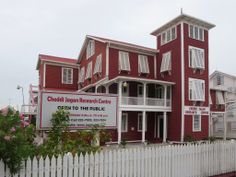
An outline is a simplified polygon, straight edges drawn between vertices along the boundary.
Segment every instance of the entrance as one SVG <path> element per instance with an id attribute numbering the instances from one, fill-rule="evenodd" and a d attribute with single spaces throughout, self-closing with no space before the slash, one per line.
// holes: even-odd
<path id="1" fill-rule="evenodd" d="M 162 139 L 163 137 L 163 115 L 156 115 L 155 118 L 155 123 L 154 134 L 154 138 L 158 138 Z"/>

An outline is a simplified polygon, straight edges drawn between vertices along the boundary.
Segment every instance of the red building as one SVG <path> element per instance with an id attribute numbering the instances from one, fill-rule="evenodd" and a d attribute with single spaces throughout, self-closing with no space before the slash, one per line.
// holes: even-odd
<path id="1" fill-rule="evenodd" d="M 94 36 L 87 36 L 80 51 L 78 60 L 69 59 L 44 55 L 39 55 L 37 68 L 39 71 L 39 86 L 41 90 L 68 90 L 81 92 L 81 91 L 97 93 L 117 94 L 118 98 L 118 128 L 110 130 L 112 134 L 112 141 L 118 141 L 118 143 L 123 139 L 130 141 L 164 141 L 168 140 L 175 141 L 183 141 L 185 136 L 190 136 L 196 139 L 202 139 L 208 137 L 209 129 L 209 92 L 208 47 L 208 32 L 214 25 L 199 19 L 183 14 L 175 18 L 151 33 L 157 40 L 157 48 L 149 48 L 128 43 Z"/>

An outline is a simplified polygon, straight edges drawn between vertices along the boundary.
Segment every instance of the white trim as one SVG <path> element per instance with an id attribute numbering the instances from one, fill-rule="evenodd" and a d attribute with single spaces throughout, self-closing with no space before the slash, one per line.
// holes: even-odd
<path id="1" fill-rule="evenodd" d="M 176 39 L 177 37 L 177 30 L 176 25 L 174 25 L 170 27 L 164 31 L 160 34 L 161 38 L 161 46 L 162 46 Z M 170 33 L 170 38 L 171 39 L 167 40 L 167 35 L 169 31 Z M 175 35 L 173 38 L 172 33 L 172 29 L 176 30 L 175 31 Z M 165 34 L 165 40 L 163 40 L 163 34 Z"/>
<path id="2" fill-rule="evenodd" d="M 184 140 L 184 136 L 185 122 L 184 124 L 185 120 L 184 113 L 185 99 L 184 101 L 185 97 L 185 81 L 184 83 L 185 77 L 185 71 L 184 54 L 184 24 L 185 23 L 181 22 L 181 27 L 180 25 L 181 31 L 181 142 L 185 141 Z"/>
<path id="3" fill-rule="evenodd" d="M 128 113 L 122 113 L 121 120 L 121 132 L 128 132 Z M 126 121 L 125 125 L 125 129 L 122 130 L 122 119 L 124 115 L 126 120 L 124 121 Z"/>
<path id="4" fill-rule="evenodd" d="M 137 132 L 142 132 L 142 129 L 139 129 L 140 122 L 139 119 L 141 116 L 141 123 L 142 121 L 142 117 L 143 119 L 142 113 L 138 113 L 138 117 L 137 126 Z M 145 119 L 145 132 L 147 132 L 147 114 L 144 116 L 146 116 Z"/>
<path id="5" fill-rule="evenodd" d="M 43 63 L 49 65 L 55 66 L 68 67 L 74 68 L 78 68 L 79 64 L 73 64 L 62 62 L 52 61 L 46 60 L 42 60 L 41 58 L 42 62 Z"/>
<path id="6" fill-rule="evenodd" d="M 156 67 L 157 64 L 157 60 L 156 62 L 157 58 L 156 60 L 156 54 L 154 57 L 154 77 L 156 80 L 157 76 L 157 65 Z"/>
<path id="7" fill-rule="evenodd" d="M 106 47 L 106 75 L 108 78 L 109 74 L 109 44 L 110 46 L 109 42 Z"/>
<path id="8" fill-rule="evenodd" d="M 43 68 L 43 88 L 45 88 L 46 84 L 46 65 L 48 64 L 44 63 Z"/>
<path id="9" fill-rule="evenodd" d="M 192 116 L 192 131 L 195 132 L 201 132 L 201 115 L 197 114 L 196 114 Z M 195 117 L 193 116 L 199 116 L 199 129 L 195 129 L 194 124 Z"/>

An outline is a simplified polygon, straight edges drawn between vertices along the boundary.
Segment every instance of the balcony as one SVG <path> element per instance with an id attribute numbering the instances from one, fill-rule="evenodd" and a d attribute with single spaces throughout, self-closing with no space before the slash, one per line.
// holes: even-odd
<path id="1" fill-rule="evenodd" d="M 37 105 L 22 105 L 21 110 L 21 114 L 28 115 L 36 115 L 37 113 Z"/>
<path id="2" fill-rule="evenodd" d="M 121 98 L 122 102 L 121 100 L 122 105 L 144 105 L 144 99 L 141 97 L 127 97 L 124 96 Z M 145 98 L 146 106 L 150 106 L 165 107 L 165 99 L 155 98 Z M 166 101 L 166 107 L 171 107 L 171 101 L 172 100 L 168 99 Z"/>

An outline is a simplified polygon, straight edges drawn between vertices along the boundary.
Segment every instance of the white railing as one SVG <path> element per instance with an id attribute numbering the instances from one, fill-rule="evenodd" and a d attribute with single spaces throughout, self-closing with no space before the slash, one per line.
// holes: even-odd
<path id="1" fill-rule="evenodd" d="M 21 113 L 24 114 L 33 114 L 31 115 L 37 114 L 37 105 L 22 105 L 21 108 Z"/>
<path id="2" fill-rule="evenodd" d="M 125 105 L 144 105 L 143 97 L 122 97 L 122 104 Z M 146 98 L 146 105 L 153 106 L 163 106 L 164 108 L 165 104 L 165 99 L 153 98 Z M 167 99 L 169 100 L 166 100 L 166 106 L 169 107 L 171 106 L 171 100 Z"/>
<path id="3" fill-rule="evenodd" d="M 99 153 L 82 155 L 83 154 L 73 156 L 69 154 L 61 156 L 43 159 L 34 157 L 31 161 L 30 157 L 23 165 L 23 169 L 15 176 L 26 177 L 75 177 L 128 177 L 182 177 L 211 176 L 236 171 L 236 141 L 228 141 L 226 142 L 218 142 L 210 144 L 196 144 L 178 145 L 141 147 L 124 149 L 120 148 L 116 149 L 104 150 Z M 5 167 L 2 161 L 0 161 L 0 177 L 10 177 L 8 168 Z"/>

